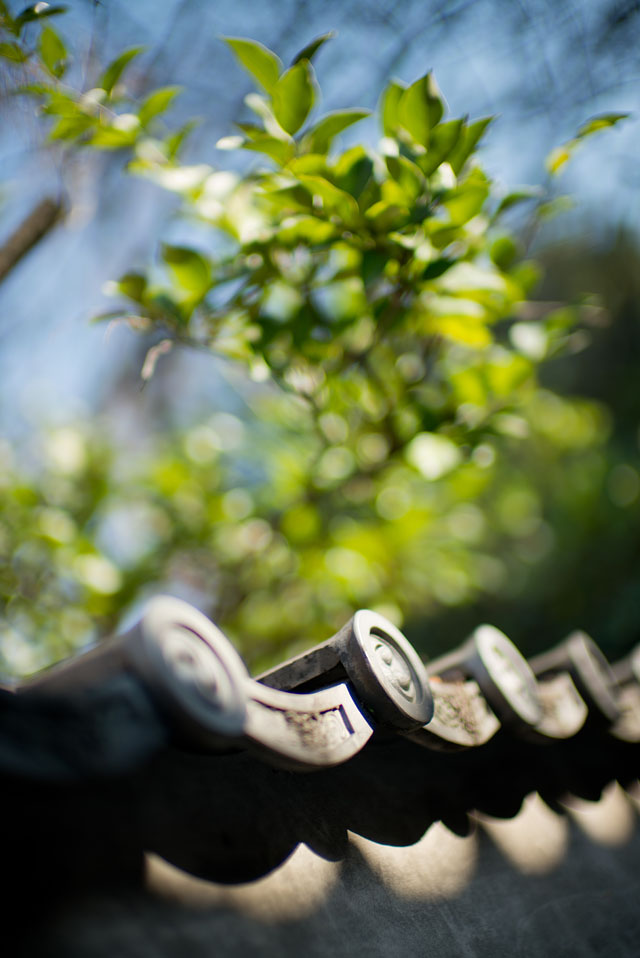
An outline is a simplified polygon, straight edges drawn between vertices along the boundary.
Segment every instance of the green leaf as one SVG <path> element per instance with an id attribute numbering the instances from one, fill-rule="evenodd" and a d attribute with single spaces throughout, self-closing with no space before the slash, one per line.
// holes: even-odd
<path id="1" fill-rule="evenodd" d="M 482 305 L 488 310 L 492 311 L 499 310 L 511 304 L 511 294 L 518 296 L 520 291 L 510 281 L 497 270 L 472 262 L 460 261 L 457 265 L 449 270 L 440 284 L 440 289 L 445 290 L 452 296 L 460 296 L 466 300 L 473 301 Z"/>
<path id="2" fill-rule="evenodd" d="M 254 124 L 246 123 L 235 123 L 236 127 L 241 130 L 244 135 L 250 140 L 257 139 L 262 136 L 264 136 L 264 129 Z"/>
<path id="3" fill-rule="evenodd" d="M 448 161 L 456 175 L 460 173 L 465 164 L 474 151 L 478 143 L 488 126 L 495 118 L 490 116 L 481 119 L 471 124 L 462 131 L 457 143 L 449 155 Z"/>
<path id="4" fill-rule="evenodd" d="M 575 137 L 563 144 L 553 149 L 546 158 L 545 163 L 546 168 L 551 175 L 556 175 L 571 158 L 584 139 L 604 129 L 614 126 L 619 122 L 629 117 L 629 113 L 606 113 L 594 117 L 580 127 Z"/>
<path id="5" fill-rule="evenodd" d="M 89 141 L 92 146 L 102 149 L 121 149 L 134 145 L 140 133 L 140 125 L 137 117 L 133 114 L 124 114 L 114 117 L 111 123 L 98 126 Z"/>
<path id="6" fill-rule="evenodd" d="M 309 215 L 301 215 L 294 217 L 289 217 L 278 231 L 278 240 L 283 243 L 292 245 L 307 244 L 317 245 L 325 243 L 337 235 L 337 230 L 334 224 Z"/>
<path id="7" fill-rule="evenodd" d="M 286 140 L 290 139 L 289 135 L 281 126 L 275 116 L 269 101 L 267 98 L 256 93 L 250 93 L 245 98 L 245 102 L 249 108 L 263 120 L 264 128 L 267 133 L 278 138 Z"/>
<path id="8" fill-rule="evenodd" d="M 379 280 L 383 274 L 389 260 L 389 254 L 387 250 L 374 249 L 364 250 L 362 257 L 361 273 L 364 284 L 367 286 Z"/>
<path id="9" fill-rule="evenodd" d="M 421 169 L 425 176 L 430 176 L 441 164 L 447 160 L 460 138 L 464 124 L 463 119 L 458 119 L 436 126 L 431 134 L 428 150 L 426 155 L 419 157 L 418 162 Z"/>
<path id="10" fill-rule="evenodd" d="M 52 89 L 51 87 L 41 83 L 37 84 L 26 84 L 18 87 L 13 91 L 16 95 L 20 94 L 40 97 L 43 96 L 47 96 L 51 93 Z"/>
<path id="11" fill-rule="evenodd" d="M 374 167 L 373 162 L 362 146 L 356 146 L 342 154 L 332 168 L 333 179 L 340 188 L 354 197 L 359 198 L 372 178 Z"/>
<path id="12" fill-rule="evenodd" d="M 295 134 L 304 123 L 314 103 L 315 95 L 312 74 L 312 69 L 308 60 L 302 60 L 283 74 L 278 81 L 273 90 L 273 111 L 276 119 L 282 128 L 291 135 Z"/>
<path id="13" fill-rule="evenodd" d="M 358 109 L 349 109 L 349 110 L 333 112 L 322 118 L 305 136 L 304 144 L 310 153 L 326 153 L 335 137 L 344 130 L 370 115 L 370 111 Z"/>
<path id="14" fill-rule="evenodd" d="M 165 141 L 165 145 L 169 159 L 175 159 L 179 152 L 183 144 L 192 131 L 198 124 L 198 119 L 193 119 L 188 121 L 176 131 L 167 137 Z"/>
<path id="15" fill-rule="evenodd" d="M 435 333 L 457 342 L 470 346 L 483 347 L 491 343 L 491 335 L 486 327 L 488 317 L 485 311 L 478 303 L 460 298 L 443 295 L 444 296 L 429 296 L 425 303 L 426 308 L 422 320 L 423 333 Z"/>
<path id="16" fill-rule="evenodd" d="M 293 144 L 263 133 L 262 134 L 244 142 L 242 148 L 249 151 L 261 152 L 265 154 L 275 161 L 278 165 L 283 166 L 293 156 Z"/>
<path id="17" fill-rule="evenodd" d="M 326 158 L 320 154 L 307 154 L 294 158 L 289 165 L 289 171 L 296 177 L 299 175 L 319 175 L 327 178 Z"/>
<path id="18" fill-rule="evenodd" d="M 399 185 L 407 198 L 413 201 L 422 193 L 426 185 L 423 173 L 419 167 L 404 156 L 387 156 L 385 159 L 386 166 L 390 174 Z"/>
<path id="19" fill-rule="evenodd" d="M 303 60 L 311 61 L 313 57 L 320 47 L 329 40 L 333 39 L 336 35 L 335 31 L 329 31 L 313 40 L 308 44 L 296 55 L 292 61 L 292 66 Z"/>
<path id="20" fill-rule="evenodd" d="M 0 44 L 0 57 L 16 63 L 23 63 L 28 59 L 27 55 L 19 45 L 14 42 L 4 42 Z"/>
<path id="21" fill-rule="evenodd" d="M 63 42 L 57 32 L 47 25 L 42 31 L 39 42 L 39 50 L 41 59 L 48 71 L 54 76 L 58 78 L 63 77 L 66 67 L 67 55 L 67 51 Z"/>
<path id="22" fill-rule="evenodd" d="M 54 6 L 44 3 L 37 3 L 24 9 L 14 20 L 14 31 L 17 35 L 23 26 L 30 22 L 61 14 L 66 12 L 68 8 L 62 5 Z"/>
<path id="23" fill-rule="evenodd" d="M 94 127 L 97 121 L 93 118 L 81 113 L 71 116 L 61 116 L 49 132 L 48 139 L 52 141 L 60 140 L 63 141 L 67 140 L 69 141 L 74 140 L 81 136 Z"/>
<path id="24" fill-rule="evenodd" d="M 382 200 L 376 203 L 367 210 L 365 214 L 367 220 L 370 224 L 372 229 L 377 232 L 388 232 L 406 225 L 409 218 L 409 211 L 407 207 L 402 206 Z"/>
<path id="25" fill-rule="evenodd" d="M 338 188 L 321 176 L 314 176 L 300 175 L 299 182 L 308 190 L 311 195 L 320 199 L 326 211 L 330 213 L 336 212 L 347 225 L 357 225 L 359 218 L 359 211 L 357 203 L 351 195 Z"/>
<path id="26" fill-rule="evenodd" d="M 94 134 L 87 140 L 88 145 L 98 149 L 111 150 L 125 149 L 133 145 L 135 138 L 130 132 L 118 130 L 109 127 L 105 127 L 96 130 Z"/>
<path id="27" fill-rule="evenodd" d="M 623 112 L 606 113 L 595 116 L 582 125 L 577 132 L 576 138 L 582 139 L 595 133 L 603 129 L 615 126 L 619 122 L 630 117 L 631 114 Z"/>
<path id="28" fill-rule="evenodd" d="M 526 187 L 507 194 L 500 202 L 496 211 L 496 216 L 520 203 L 542 198 L 543 192 L 540 187 Z"/>
<path id="29" fill-rule="evenodd" d="M 129 299 L 138 303 L 142 303 L 147 287 L 147 280 L 144 275 L 136 272 L 129 272 L 120 277 L 116 284 L 118 292 Z"/>
<path id="30" fill-rule="evenodd" d="M 552 175 L 556 175 L 569 160 L 578 141 L 572 140 L 562 146 L 556 147 L 548 154 L 545 160 L 545 166 L 548 172 Z"/>
<path id="31" fill-rule="evenodd" d="M 43 108 L 43 114 L 55 116 L 68 116 L 89 115 L 89 109 L 83 110 L 78 102 L 71 96 L 51 88 L 46 93 L 47 97 L 47 101 Z"/>
<path id="32" fill-rule="evenodd" d="M 300 183 L 293 181 L 285 184 L 271 183 L 265 183 L 265 197 L 274 214 L 280 219 L 287 217 L 293 213 L 300 212 L 306 214 L 312 212 L 312 197 L 308 189 Z"/>
<path id="33" fill-rule="evenodd" d="M 444 107 L 434 76 L 430 72 L 416 81 L 403 92 L 398 105 L 398 119 L 400 124 L 411 136 L 416 143 L 424 147 L 428 147 L 431 131 L 440 121 L 444 112 Z"/>
<path id="34" fill-rule="evenodd" d="M 125 51 L 109 64 L 109 65 L 102 75 L 97 84 L 99 88 L 103 89 L 110 95 L 126 69 L 133 59 L 141 54 L 145 48 L 141 46 L 136 46 Z"/>
<path id="35" fill-rule="evenodd" d="M 189 248 L 163 244 L 161 251 L 162 258 L 170 273 L 174 282 L 192 297 L 201 298 L 208 291 L 211 281 L 211 266 L 208 260 L 201 254 Z"/>
<path id="36" fill-rule="evenodd" d="M 520 285 L 523 291 L 523 296 L 529 296 L 540 281 L 542 274 L 540 266 L 536 262 L 529 260 L 519 262 L 510 272 L 510 278 Z"/>
<path id="37" fill-rule="evenodd" d="M 561 194 L 544 203 L 540 204 L 537 210 L 538 217 L 542 220 L 548 220 L 553 218 L 560 214 L 564 214 L 574 208 L 575 202 L 571 197 L 565 194 Z"/>
<path id="38" fill-rule="evenodd" d="M 0 0 L 0 28 L 7 30 L 15 34 L 16 33 L 14 21 L 9 12 L 7 5 L 4 0 Z"/>
<path id="39" fill-rule="evenodd" d="M 175 97 L 181 92 L 182 88 L 178 86 L 167 86 L 153 91 L 143 102 L 139 109 L 138 114 L 141 126 L 145 126 L 154 118 L 167 110 Z"/>
<path id="40" fill-rule="evenodd" d="M 230 47 L 242 65 L 254 78 L 267 93 L 271 94 L 278 81 L 282 67 L 282 63 L 276 55 L 261 43 L 244 38 L 228 37 L 223 37 L 224 42 Z"/>
<path id="41" fill-rule="evenodd" d="M 439 277 L 458 262 L 458 259 L 443 257 L 431 261 L 426 267 L 422 275 L 422 279 L 426 281 L 435 279 Z"/>
<path id="42" fill-rule="evenodd" d="M 449 213 L 452 225 L 458 227 L 463 225 L 479 213 L 483 207 L 489 192 L 488 185 L 477 184 L 465 185 L 450 191 L 444 204 Z"/>
<path id="43" fill-rule="evenodd" d="M 513 264 L 518 256 L 519 250 L 517 245 L 511 236 L 503 236 L 497 238 L 492 244 L 489 251 L 491 259 L 500 269 L 505 270 L 509 269 Z"/>
<path id="44" fill-rule="evenodd" d="M 147 299 L 147 311 L 151 316 L 164 322 L 173 322 L 179 324 L 185 323 L 185 313 L 180 303 L 176 302 L 166 291 L 157 291 L 152 295 L 150 294 Z M 188 297 L 189 300 L 193 300 L 193 297 Z"/>
<path id="45" fill-rule="evenodd" d="M 396 134 L 399 123 L 399 107 L 400 101 L 406 89 L 406 86 L 397 81 L 392 80 L 388 85 L 384 91 L 381 98 L 380 112 L 383 131 L 385 136 L 392 137 Z"/>

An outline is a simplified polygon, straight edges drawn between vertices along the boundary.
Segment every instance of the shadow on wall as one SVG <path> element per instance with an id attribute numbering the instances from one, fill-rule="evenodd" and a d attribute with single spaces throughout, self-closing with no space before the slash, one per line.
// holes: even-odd
<path id="1" fill-rule="evenodd" d="M 258 881 L 231 888 L 192 877 L 153 855 L 147 859 L 147 892 L 133 894 L 111 893 L 64 915 L 50 932 L 49 945 L 67 956 L 209 955 L 348 956 L 483 956 L 511 955 L 515 958 L 546 958 L 550 956 L 636 956 L 639 929 L 637 865 L 640 845 L 636 811 L 629 796 L 616 785 L 608 787 L 599 803 L 572 802 L 564 816 L 550 810 L 538 796 L 530 795 L 518 817 L 509 822 L 480 817 L 468 837 L 456 836 L 440 824 L 434 824 L 420 841 L 409 847 L 393 849 L 352 835 L 343 862 L 328 862 L 301 845 L 281 868 Z"/>

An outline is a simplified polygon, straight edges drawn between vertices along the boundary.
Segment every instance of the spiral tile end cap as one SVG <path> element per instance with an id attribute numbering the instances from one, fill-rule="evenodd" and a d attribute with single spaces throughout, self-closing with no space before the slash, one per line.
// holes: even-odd
<path id="1" fill-rule="evenodd" d="M 362 702 L 380 722 L 400 730 L 412 730 L 423 726 L 429 722 L 433 715 L 433 700 L 424 666 L 416 651 L 397 627 L 381 615 L 369 610 L 360 610 L 353 616 L 346 652 L 348 674 Z"/>
<path id="2" fill-rule="evenodd" d="M 248 674 L 244 663 L 225 635 L 200 611 L 184 601 L 168 596 L 158 596 L 150 600 L 137 627 L 138 655 L 144 656 L 144 665 L 154 690 L 172 711 L 206 733 L 228 737 L 240 737 L 244 731 L 246 716 L 246 689 Z"/>

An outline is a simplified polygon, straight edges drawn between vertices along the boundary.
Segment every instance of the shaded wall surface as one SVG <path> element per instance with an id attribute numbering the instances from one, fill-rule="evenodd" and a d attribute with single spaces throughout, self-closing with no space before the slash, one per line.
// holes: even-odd
<path id="1" fill-rule="evenodd" d="M 80 761 L 102 744 L 73 731 L 56 770 L 39 761 L 32 742 L 3 754 L 2 785 L 4 816 L 3 865 L 12 882 L 4 891 L 3 928 L 12 953 L 33 956 L 179 956 L 309 955 L 532 956 L 636 956 L 640 929 L 638 864 L 640 852 L 637 746 L 591 728 L 555 745 L 529 744 L 502 731 L 485 745 L 463 752 L 439 753 L 392 735 L 378 734 L 346 764 L 309 773 L 285 770 L 243 750 L 212 755 L 159 744 L 146 717 L 149 740 L 138 740 L 139 752 L 123 755 L 117 772 L 97 774 Z M 42 756 L 54 754 L 51 742 L 43 741 Z M 19 755 L 30 751 L 35 761 L 30 767 Z M 56 742 L 64 741 L 64 730 L 58 724 Z M 11 741 L 21 744 L 17 725 Z"/>
<path id="2" fill-rule="evenodd" d="M 300 846 L 282 866 L 256 882 L 228 886 L 193 877 L 153 855 L 147 857 L 144 884 L 112 879 L 107 889 L 97 892 L 86 887 L 63 899 L 33 936 L 34 914 L 20 941 L 28 954 L 82 956 L 276 955 L 429 956 L 549 956 L 636 956 L 640 931 L 638 864 L 640 843 L 635 802 L 616 785 L 608 788 L 599 802 L 575 802 L 560 816 L 532 794 L 517 817 L 509 821 L 480 817 L 467 837 L 459 837 L 440 824 L 433 825 L 419 842 L 407 847 L 387 846 L 352 835 L 341 860 L 335 863 Z"/>

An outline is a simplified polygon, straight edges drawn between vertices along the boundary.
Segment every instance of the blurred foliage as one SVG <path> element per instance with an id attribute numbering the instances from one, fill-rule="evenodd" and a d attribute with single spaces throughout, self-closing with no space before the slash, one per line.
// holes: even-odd
<path id="1" fill-rule="evenodd" d="M 623 120 L 629 118 L 629 113 L 613 113 L 601 114 L 592 118 L 581 126 L 573 138 L 562 145 L 552 150 L 547 160 L 547 169 L 552 174 L 557 174 L 562 167 L 569 161 L 575 151 L 585 139 L 595 133 L 613 126 Z"/>
<path id="2" fill-rule="evenodd" d="M 123 613 L 145 595 L 166 589 L 189 595 L 218 621 L 257 668 L 325 637 L 360 607 L 373 607 L 399 624 L 416 622 L 410 637 L 427 653 L 435 650 L 423 626 L 428 615 L 478 602 L 547 601 L 555 578 L 586 547 L 592 519 L 603 523 L 612 508 L 633 515 L 640 483 L 635 462 L 609 456 L 610 417 L 601 403 L 562 397 L 536 381 L 539 364 L 582 347 L 585 326 L 599 311 L 576 295 L 573 305 L 527 302 L 540 274 L 504 225 L 512 207 L 532 200 L 530 191 L 499 195 L 475 155 L 490 119 L 446 118 L 446 104 L 429 72 L 408 86 L 391 80 L 380 98 L 380 146 L 341 145 L 340 135 L 367 115 L 357 108 L 316 116 L 319 91 L 312 62 L 329 36 L 317 38 L 285 67 L 274 53 L 252 40 L 228 37 L 226 41 L 260 88 L 245 99 L 254 117 L 217 146 L 258 156 L 243 174 L 180 162 L 188 125 L 172 132 L 162 120 L 178 90 L 167 86 L 135 99 L 126 88 L 127 69 L 141 51 L 130 48 L 106 67 L 90 90 L 74 87 L 72 57 L 49 19 L 61 9 L 38 4 L 14 19 L 0 3 L 6 41 L 0 49 L 16 74 L 15 90 L 38 101 L 51 140 L 66 149 L 126 150 L 128 170 L 180 195 L 182 217 L 208 239 L 192 246 L 162 244 L 147 271 L 130 271 L 109 286 L 122 305 L 99 319 L 128 322 L 149 346 L 141 372 L 147 380 L 176 344 L 206 349 L 243 368 L 251 385 L 251 420 L 218 412 L 183 433 L 150 436 L 124 449 L 101 421 L 73 424 L 44 435 L 35 470 L 7 462 L 0 489 L 3 505 L 0 527 L 3 669 L 24 674 L 117 627 Z M 609 114 L 589 121 L 564 150 L 624 116 Z M 556 173 L 566 160 L 558 154 L 548 167 Z"/>
<path id="3" fill-rule="evenodd" d="M 459 446 L 440 434 L 425 434 L 409 455 L 380 462 L 378 444 L 368 440 L 350 457 L 342 440 L 348 423 L 335 414 L 325 423 L 341 439 L 325 445 L 314 433 L 312 412 L 304 405 L 270 395 L 260 397 L 270 421 L 261 429 L 223 412 L 181 434 L 115 453 L 105 425 L 94 422 L 54 429 L 44 439 L 36 481 L 5 467 L 2 494 L 2 549 L 8 560 L 1 582 L 5 604 L 2 646 L 6 668 L 28 671 L 115 627 L 123 607 L 160 588 L 178 589 L 212 612 L 256 667 L 323 638 L 345 621 L 356 607 L 373 607 L 397 622 L 467 603 L 481 595 L 500 600 L 526 595 L 538 569 L 557 557 L 558 513 L 569 541 L 588 538 L 583 517 L 596 510 L 608 475 L 602 446 L 609 422 L 597 405 L 564 400 L 546 390 L 536 390 L 514 411 L 500 413 L 475 446 Z M 430 641 L 414 636 L 425 651 L 433 651 Z"/>

